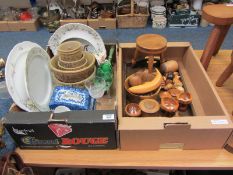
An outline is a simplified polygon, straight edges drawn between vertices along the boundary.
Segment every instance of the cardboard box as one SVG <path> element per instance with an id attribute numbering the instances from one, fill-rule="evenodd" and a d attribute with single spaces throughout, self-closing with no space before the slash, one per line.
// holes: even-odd
<path id="1" fill-rule="evenodd" d="M 100 110 L 96 111 L 74 111 L 57 114 L 54 116 L 48 112 L 40 112 L 30 113 L 26 112 L 8 113 L 6 117 L 5 127 L 11 136 L 15 141 L 20 148 L 25 149 L 43 149 L 66 148 L 89 149 L 113 149 L 117 148 L 116 129 L 117 128 L 115 111 L 107 110 Z"/>
<path id="2" fill-rule="evenodd" d="M 39 21 L 37 19 L 33 19 L 29 21 L 8 21 L 9 32 L 10 31 L 37 31 L 37 30 L 39 26 Z"/>
<path id="3" fill-rule="evenodd" d="M 52 112 L 26 112 L 21 110 L 18 106 L 14 105 L 10 108 L 9 113 L 4 117 L 6 118 L 5 127 L 20 148 L 25 149 L 49 149 L 64 148 L 87 149 L 116 149 L 118 146 L 117 117 L 115 109 L 116 93 L 116 66 L 114 63 L 114 80 L 110 90 L 111 98 L 106 93 L 104 97 L 96 100 L 100 103 L 96 103 L 95 110 L 85 111 L 73 111 L 52 115 Z M 115 51 L 112 59 L 115 64 L 117 49 L 116 44 L 111 43 L 105 45 L 108 54 L 111 47 L 115 46 Z M 58 126 L 59 130 L 65 129 L 66 134 L 54 131 L 54 126 Z M 53 57 L 52 51 L 47 46 L 47 52 L 50 57 Z"/>
<path id="4" fill-rule="evenodd" d="M 94 29 L 116 29 L 116 18 L 100 18 L 96 19 L 87 19 L 88 23 L 88 26 L 92 27 Z"/>
<path id="5" fill-rule="evenodd" d="M 60 20 L 60 24 L 61 26 L 65 24 L 72 23 L 79 23 L 87 25 L 88 24 L 87 19 L 63 19 L 65 20 Z"/>
<path id="6" fill-rule="evenodd" d="M 129 74 L 130 70 L 132 74 L 131 62 L 135 49 L 136 45 L 135 43 L 127 44 L 120 44 L 119 51 L 119 57 L 117 65 L 117 74 L 118 80 L 117 89 L 119 130 L 120 140 L 120 146 L 121 150 L 155 150 L 165 148 L 196 149 L 217 149 L 222 148 L 232 132 L 233 125 L 224 106 L 201 64 L 189 43 L 183 43 L 176 42 L 172 43 L 168 43 L 168 47 L 164 55 L 166 60 L 175 59 L 179 65 L 179 71 L 182 77 L 185 89 L 191 93 L 193 97 L 193 101 L 191 106 L 191 110 L 186 116 L 172 117 L 171 118 L 158 116 L 154 117 L 126 117 L 124 110 L 126 103 L 126 91 L 123 85 L 125 79 Z"/>
<path id="7" fill-rule="evenodd" d="M 7 21 L 0 21 L 0 32 L 5 31 L 9 31 L 9 29 Z"/>

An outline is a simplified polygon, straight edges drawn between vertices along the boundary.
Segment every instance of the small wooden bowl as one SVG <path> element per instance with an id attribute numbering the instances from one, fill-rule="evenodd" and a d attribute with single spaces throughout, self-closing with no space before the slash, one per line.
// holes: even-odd
<path id="1" fill-rule="evenodd" d="M 188 92 L 183 92 L 185 93 L 181 93 L 178 98 L 179 104 L 179 110 L 183 112 L 185 112 L 187 109 L 188 105 L 192 103 L 192 95 Z"/>
<path id="2" fill-rule="evenodd" d="M 161 101 L 161 105 L 160 105 L 162 110 L 165 114 L 167 117 L 170 117 L 176 114 L 174 113 L 178 110 L 179 104 L 178 100 L 177 100 L 173 98 L 162 98 Z"/>
<path id="3" fill-rule="evenodd" d="M 139 106 L 143 112 L 150 114 L 152 114 L 158 112 L 160 108 L 160 105 L 156 100 L 152 99 L 146 99 L 142 100 L 139 104 Z"/>
<path id="4" fill-rule="evenodd" d="M 125 108 L 125 113 L 128 115 L 126 116 L 135 117 L 139 117 L 141 114 L 141 110 L 138 104 L 136 103 L 131 103 L 127 104 Z"/>
<path id="5" fill-rule="evenodd" d="M 167 98 L 172 98 L 171 94 L 167 91 L 163 91 L 159 93 L 160 99 Z"/>
<path id="6" fill-rule="evenodd" d="M 173 97 L 177 99 L 178 99 L 179 95 L 182 93 L 179 89 L 173 88 L 171 89 L 168 90 L 168 91 L 171 95 Z"/>

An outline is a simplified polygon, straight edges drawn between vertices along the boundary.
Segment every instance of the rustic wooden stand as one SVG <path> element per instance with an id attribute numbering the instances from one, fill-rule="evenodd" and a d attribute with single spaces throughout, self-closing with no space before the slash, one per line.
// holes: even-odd
<path id="1" fill-rule="evenodd" d="M 163 52 L 166 50 L 167 46 L 167 42 L 166 38 L 162 37 L 161 35 L 153 34 L 145 34 L 138 36 L 136 40 L 136 49 L 134 55 L 134 56 L 132 59 L 132 63 L 133 65 L 136 64 L 136 60 L 140 52 L 146 54 L 147 57 L 145 58 L 148 58 L 148 65 L 149 73 L 152 73 L 153 65 L 155 56 L 159 56 L 160 57 L 160 61 L 161 63 L 164 62 L 163 57 Z"/>

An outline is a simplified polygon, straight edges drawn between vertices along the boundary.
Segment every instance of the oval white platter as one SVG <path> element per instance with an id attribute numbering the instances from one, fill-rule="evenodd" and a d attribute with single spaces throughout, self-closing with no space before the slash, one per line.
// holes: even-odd
<path id="1" fill-rule="evenodd" d="M 70 23 L 64 25 L 57 29 L 53 35 L 49 38 L 48 44 L 54 55 L 56 55 L 58 46 L 63 42 L 70 40 L 76 40 L 82 43 L 83 46 L 85 46 L 86 50 L 91 53 L 96 57 L 97 61 L 99 64 L 104 62 L 106 57 L 106 49 L 103 41 L 99 34 L 93 29 L 90 27 L 86 25 L 78 23 Z"/>
<path id="2" fill-rule="evenodd" d="M 27 55 L 30 49 L 34 47 L 41 47 L 37 44 L 32 42 L 26 41 L 16 44 L 10 52 L 7 59 L 5 69 L 5 75 L 6 83 L 8 91 L 12 98 L 15 103 L 22 109 L 30 112 L 39 111 L 33 103 L 30 98 L 27 91 L 26 84 L 26 77 L 25 73 L 26 65 L 26 61 Z"/>
<path id="3" fill-rule="evenodd" d="M 26 85 L 28 92 L 29 95 L 33 103 L 40 111 L 49 111 L 49 103 L 52 93 L 52 80 L 50 71 L 49 66 L 49 56 L 46 52 L 45 50 L 40 47 L 35 47 L 31 49 L 30 50 L 27 56 L 26 63 Z"/>

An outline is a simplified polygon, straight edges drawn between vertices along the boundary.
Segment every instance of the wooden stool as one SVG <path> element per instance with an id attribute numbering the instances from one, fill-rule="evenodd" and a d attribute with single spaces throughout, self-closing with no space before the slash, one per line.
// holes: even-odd
<path id="1" fill-rule="evenodd" d="M 217 54 L 221 46 L 228 31 L 230 27 L 233 22 L 233 6 L 228 6 L 224 4 L 218 4 L 214 5 L 209 5 L 204 7 L 202 15 L 204 19 L 205 19 L 209 22 L 215 24 L 215 25 L 210 35 L 201 58 L 201 62 L 204 68 L 207 69 L 209 65 L 212 56 Z"/>
<path id="2" fill-rule="evenodd" d="M 220 76 L 217 81 L 216 84 L 216 86 L 221 87 L 224 83 L 231 75 L 233 72 L 233 50 L 231 56 L 231 62 L 229 66 L 228 64 L 228 66 Z"/>
<path id="3" fill-rule="evenodd" d="M 136 42 L 136 48 L 134 56 L 132 59 L 132 63 L 133 65 L 136 64 L 136 60 L 138 56 L 139 52 L 146 54 L 148 59 L 148 65 L 149 65 L 148 69 L 149 73 L 152 73 L 153 67 L 154 58 L 155 56 L 159 56 L 160 58 L 160 62 L 164 62 L 163 57 L 163 52 L 166 50 L 167 46 L 167 42 L 166 38 L 156 34 L 144 34 L 137 37 Z"/>

